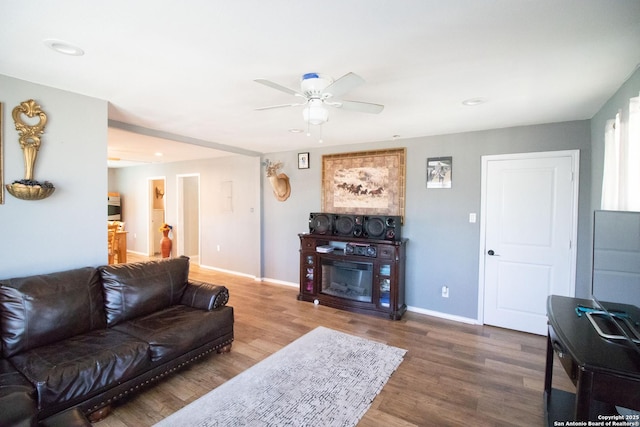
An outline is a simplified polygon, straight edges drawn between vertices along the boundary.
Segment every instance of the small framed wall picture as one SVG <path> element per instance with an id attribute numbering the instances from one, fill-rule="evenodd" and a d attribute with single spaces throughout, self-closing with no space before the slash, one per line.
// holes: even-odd
<path id="1" fill-rule="evenodd" d="M 298 169 L 309 169 L 309 152 L 304 152 L 302 153 L 298 153 Z"/>
<path id="2" fill-rule="evenodd" d="M 436 158 L 427 158 L 427 188 L 452 188 L 452 157 L 438 157 Z"/>

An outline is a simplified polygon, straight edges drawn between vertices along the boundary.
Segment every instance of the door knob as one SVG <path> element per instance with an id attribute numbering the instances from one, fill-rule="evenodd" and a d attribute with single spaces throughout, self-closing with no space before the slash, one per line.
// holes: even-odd
<path id="1" fill-rule="evenodd" d="M 494 256 L 495 254 L 495 252 L 493 250 L 489 250 L 487 253 L 489 254 L 487 255 Z"/>

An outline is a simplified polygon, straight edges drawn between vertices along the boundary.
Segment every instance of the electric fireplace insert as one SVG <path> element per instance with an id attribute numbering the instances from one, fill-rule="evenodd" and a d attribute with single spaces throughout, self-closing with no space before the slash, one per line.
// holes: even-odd
<path id="1" fill-rule="evenodd" d="M 366 302 L 372 302 L 373 274 L 373 263 L 369 262 L 356 262 L 344 260 L 325 259 L 321 259 L 321 267 L 322 271 L 321 278 L 321 293 L 357 301 Z"/>

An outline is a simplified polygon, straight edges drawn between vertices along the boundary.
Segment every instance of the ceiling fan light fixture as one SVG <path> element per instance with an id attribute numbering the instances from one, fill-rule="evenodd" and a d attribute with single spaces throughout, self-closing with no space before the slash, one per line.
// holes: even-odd
<path id="1" fill-rule="evenodd" d="M 317 100 L 311 100 L 307 106 L 303 110 L 303 117 L 306 122 L 313 125 L 320 125 L 328 121 L 328 110 L 323 106 L 321 101 L 319 102 L 312 102 Z"/>
<path id="2" fill-rule="evenodd" d="M 383 105 L 357 101 L 349 101 L 337 99 L 350 90 L 364 83 L 364 79 L 354 73 L 350 72 L 334 81 L 331 77 L 319 73 L 311 72 L 302 75 L 300 85 L 300 91 L 295 90 L 263 78 L 255 79 L 254 81 L 290 95 L 303 98 L 304 102 L 275 105 L 260 108 L 256 110 L 263 110 L 287 107 L 303 106 L 303 118 L 307 126 L 307 134 L 310 134 L 310 125 L 321 125 L 328 121 L 328 113 L 327 106 L 348 110 L 374 114 L 380 113 L 384 109 Z"/>

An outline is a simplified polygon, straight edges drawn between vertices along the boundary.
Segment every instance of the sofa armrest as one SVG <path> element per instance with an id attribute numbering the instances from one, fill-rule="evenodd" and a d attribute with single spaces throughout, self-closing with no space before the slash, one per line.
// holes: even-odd
<path id="1" fill-rule="evenodd" d="M 209 311 L 226 305 L 229 299 L 229 294 L 228 290 L 225 286 L 210 284 L 211 283 L 189 281 L 182 297 L 181 304 L 200 309 Z"/>

